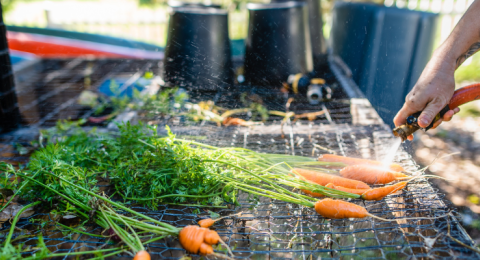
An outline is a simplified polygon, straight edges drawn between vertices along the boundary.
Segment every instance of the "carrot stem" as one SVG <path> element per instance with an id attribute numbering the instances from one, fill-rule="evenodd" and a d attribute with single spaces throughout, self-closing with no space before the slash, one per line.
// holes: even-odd
<path id="1" fill-rule="evenodd" d="M 88 194 L 98 198 L 128 212 L 141 217 L 149 220 L 155 223 L 165 227 L 169 229 L 174 233 L 178 233 L 180 229 L 174 227 L 170 225 L 156 220 L 152 218 L 135 211 L 120 204 L 112 201 L 102 196 L 100 196 L 90 191 L 86 190 L 86 189 L 71 182 L 61 177 L 48 172 L 47 173 L 49 174 L 60 179 L 65 182 L 87 193 Z"/>
<path id="2" fill-rule="evenodd" d="M 70 230 L 77 233 L 86 235 L 90 236 L 95 237 L 105 238 L 105 236 L 93 234 L 81 231 L 77 229 L 66 226 L 58 222 L 56 224 L 62 227 Z"/>
<path id="3" fill-rule="evenodd" d="M 443 215 L 435 217 L 417 217 L 403 218 L 387 219 L 379 217 L 369 213 L 367 213 L 367 216 L 378 219 L 384 221 L 390 222 L 402 220 L 419 220 L 423 219 L 428 220 L 437 219 L 439 218 L 448 217 L 448 214 Z"/>
<path id="4" fill-rule="evenodd" d="M 246 172 L 253 176 L 254 176 L 263 181 L 270 184 L 280 190 L 282 190 L 291 195 L 295 197 L 298 197 L 298 194 L 292 192 L 278 185 L 277 185 L 270 181 L 248 170 L 242 168 L 238 166 L 224 161 L 218 160 L 219 161 L 211 160 L 203 160 L 206 162 L 213 162 L 222 163 Z"/>
<path id="5" fill-rule="evenodd" d="M 41 203 L 41 201 L 37 201 L 37 202 L 32 203 L 25 206 L 20 210 L 18 211 L 13 220 L 10 228 L 9 232 L 5 241 L 4 251 L 8 250 L 7 249 L 8 244 L 9 245 L 14 232 L 15 226 L 22 213 L 27 209 Z"/>
<path id="6" fill-rule="evenodd" d="M 0 210 L 0 212 L 4 212 L 3 211 L 11 202 L 24 187 L 28 184 L 28 179 L 27 181 L 23 183 L 21 187 L 16 191 L 15 192 L 11 197 L 3 206 Z M 42 169 L 37 171 L 33 176 L 32 178 L 35 178 L 36 176 L 43 168 Z"/>

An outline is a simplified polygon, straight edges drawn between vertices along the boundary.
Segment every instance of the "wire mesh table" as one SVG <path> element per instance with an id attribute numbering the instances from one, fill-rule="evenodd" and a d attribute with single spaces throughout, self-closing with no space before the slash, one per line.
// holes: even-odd
<path id="1" fill-rule="evenodd" d="M 239 195 L 240 206 L 227 205 L 223 209 L 190 207 L 169 205 L 159 205 L 157 211 L 131 205 L 135 209 L 153 218 L 179 227 L 195 223 L 202 218 L 209 216 L 209 210 L 227 217 L 215 223 L 213 227 L 233 251 L 235 258 L 242 259 L 476 259 L 480 257 L 477 253 L 455 242 L 448 234 L 465 244 L 470 245 L 474 244 L 456 219 L 456 212 L 424 178 L 413 182 L 404 190 L 379 201 L 350 200 L 366 207 L 370 213 L 383 218 L 398 219 L 388 222 L 371 218 L 332 220 L 322 218 L 312 209 L 305 207 L 264 198 L 254 198 L 245 193 Z M 391 130 L 384 124 L 370 105 L 361 95 L 352 81 L 331 61 L 332 70 L 343 88 L 343 95 L 348 99 L 334 100 L 318 108 L 326 112 L 313 121 L 288 122 L 282 126 L 280 118 L 271 118 L 266 124 L 249 127 L 220 127 L 208 122 L 184 125 L 181 120 L 166 120 L 159 122 L 159 129 L 165 133 L 164 126 L 168 124 L 177 136 L 195 136 L 201 138 L 203 143 L 222 147 L 231 146 L 248 148 L 254 151 L 315 157 L 326 153 L 380 160 L 385 155 L 392 140 Z M 51 252 L 73 252 L 95 250 L 112 243 L 105 238 L 76 233 L 53 225 L 56 221 L 73 224 L 50 213 L 40 212 L 20 221 L 14 239 L 27 245 L 36 245 L 40 233 Z M 187 254 L 175 238 L 166 238 L 147 245 L 153 259 L 180 259 Z M 395 161 L 400 163 L 407 171 L 417 171 L 418 167 L 409 154 L 402 150 L 396 153 Z M 4 147 L 27 138 L 24 129 L 1 137 Z M 35 128 L 47 126 L 62 114 L 52 111 L 32 124 Z M 29 158 L 15 156 L 14 152 L 8 153 L 0 147 L 3 159 L 16 159 L 21 163 Z M 135 66 L 139 69 L 130 72 L 132 76 L 139 71 L 158 66 L 154 63 L 146 61 Z M 104 230 L 91 224 L 87 232 L 98 235 Z M 113 66 L 117 70 L 99 77 L 98 81 L 125 71 Z M 0 232 L 0 241 L 4 240 L 10 224 L 5 223 Z M 78 70 L 71 76 L 78 76 L 78 83 L 85 79 Z M 228 103 L 228 98 L 219 97 L 218 104 Z M 432 219 L 401 220 L 410 217 L 423 217 Z M 128 259 L 127 255 L 118 255 L 111 259 Z M 43 226 L 36 219 L 50 220 Z M 91 61 L 77 61 L 85 66 Z M 202 258 L 196 255 L 188 255 L 195 259 Z M 57 115 L 44 119 L 51 113 Z M 72 103 L 64 108 L 76 106 Z M 86 116 L 88 112 L 77 116 Z"/>

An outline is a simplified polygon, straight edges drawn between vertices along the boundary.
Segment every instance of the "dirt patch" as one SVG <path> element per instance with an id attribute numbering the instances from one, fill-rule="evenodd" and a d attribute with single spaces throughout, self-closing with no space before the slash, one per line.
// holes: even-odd
<path id="1" fill-rule="evenodd" d="M 427 173 L 440 176 L 450 180 L 431 179 L 434 186 L 439 189 L 439 192 L 445 194 L 445 198 L 458 207 L 464 226 L 475 241 L 480 244 L 480 117 L 456 117 L 450 122 L 441 125 L 436 129 L 431 130 L 426 133 L 417 132 L 413 144 L 414 158 L 420 165 L 425 166 L 429 165 L 436 157 L 454 153 L 456 154 L 438 160 L 428 168 Z"/>

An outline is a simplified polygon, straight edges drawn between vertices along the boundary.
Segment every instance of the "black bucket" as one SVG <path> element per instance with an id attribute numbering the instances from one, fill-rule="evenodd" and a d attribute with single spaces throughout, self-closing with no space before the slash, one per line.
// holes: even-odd
<path id="1" fill-rule="evenodd" d="M 172 9 L 169 22 L 167 44 L 165 50 L 164 68 L 165 72 L 165 82 L 170 85 L 183 87 L 189 90 L 201 90 L 214 91 L 222 89 L 229 88 L 233 85 L 233 70 L 228 29 L 228 16 L 227 11 L 215 8 L 202 8 L 180 7 Z"/>
<path id="2" fill-rule="evenodd" d="M 246 41 L 246 48 L 244 68 L 245 83 L 249 85 L 269 87 L 277 88 L 282 86 L 282 83 L 287 81 L 289 75 L 300 73 L 305 74 L 311 72 L 313 68 L 311 44 L 308 21 L 308 12 L 306 3 L 302 2 L 281 2 L 283 3 L 260 4 L 246 4 L 249 11 L 249 22 L 248 35 Z"/>
<path id="3" fill-rule="evenodd" d="M 3 15 L 0 15 L 0 133 L 6 132 L 19 126 L 21 121 L 20 113 L 18 107 L 17 99 L 15 89 L 13 72 L 10 58 L 6 36 L 6 27 L 3 21 Z M 2 11 L 0 5 L 0 13 Z"/>

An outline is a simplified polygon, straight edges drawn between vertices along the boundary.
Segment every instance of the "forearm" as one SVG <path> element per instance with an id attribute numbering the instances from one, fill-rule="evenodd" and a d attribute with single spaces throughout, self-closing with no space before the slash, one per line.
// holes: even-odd
<path id="1" fill-rule="evenodd" d="M 480 50 L 480 0 L 475 0 L 471 5 L 444 43 L 436 50 L 433 58 L 442 59 L 438 61 L 453 71 L 457 69 L 465 60 Z"/>

